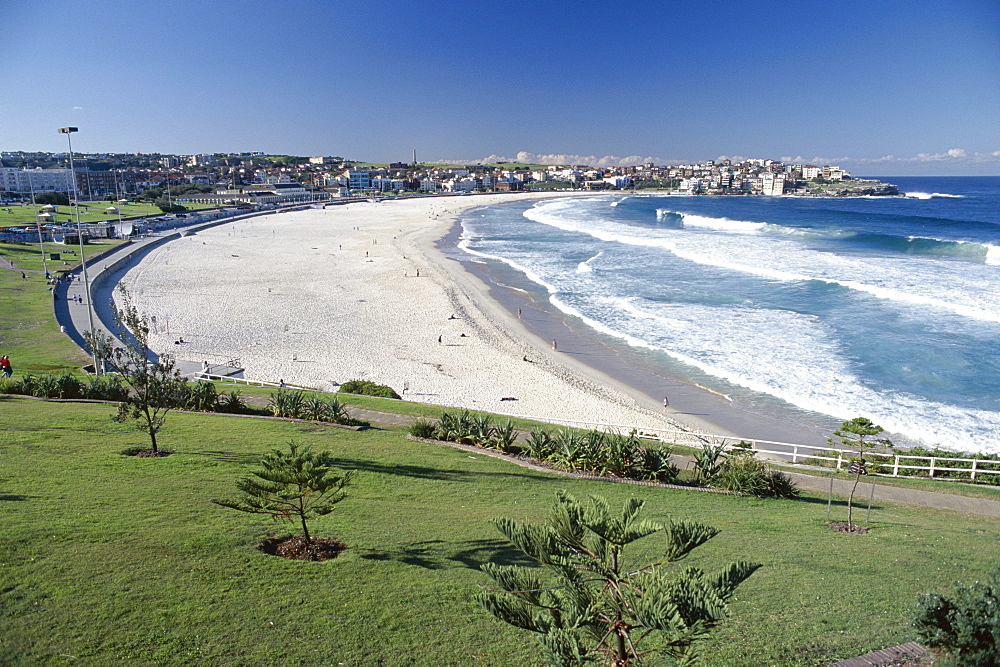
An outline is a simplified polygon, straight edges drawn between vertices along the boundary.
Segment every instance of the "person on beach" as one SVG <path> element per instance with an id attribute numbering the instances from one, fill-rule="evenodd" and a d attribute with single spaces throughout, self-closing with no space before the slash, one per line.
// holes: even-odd
<path id="1" fill-rule="evenodd" d="M 552 341 L 552 347 L 553 351 L 557 351 L 557 342 L 554 338 Z"/>
<path id="2" fill-rule="evenodd" d="M 443 336 L 441 335 L 439 335 L 438 340 L 438 344 L 440 345 L 442 344 Z"/>
<path id="3" fill-rule="evenodd" d="M 522 312 L 521 308 L 518 308 L 517 311 L 518 318 L 521 319 L 522 315 Z"/>
<path id="4" fill-rule="evenodd" d="M 669 402 L 668 397 L 665 396 L 663 400 L 663 407 L 665 412 L 666 412 L 669 406 Z"/>
<path id="5" fill-rule="evenodd" d="M 12 374 L 12 368 L 11 364 L 7 355 L 3 355 L 0 359 L 0 370 L 2 370 L 3 376 L 9 378 Z"/>

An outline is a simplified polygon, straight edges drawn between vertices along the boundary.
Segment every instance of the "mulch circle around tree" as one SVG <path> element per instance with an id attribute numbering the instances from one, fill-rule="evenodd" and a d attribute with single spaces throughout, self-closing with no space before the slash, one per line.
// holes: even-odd
<path id="1" fill-rule="evenodd" d="M 869 529 L 858 525 L 852 525 L 845 521 L 839 521 L 837 522 L 833 522 L 829 524 L 829 529 L 836 532 L 841 532 L 853 534 L 865 534 L 869 532 Z"/>
<path id="2" fill-rule="evenodd" d="M 175 452 L 172 450 L 164 450 L 160 449 L 156 451 L 140 446 L 135 446 L 133 447 L 129 447 L 121 451 L 120 454 L 124 456 L 129 456 L 143 458 L 155 458 L 169 456 Z"/>
<path id="3" fill-rule="evenodd" d="M 285 536 L 266 539 L 258 548 L 268 554 L 296 560 L 315 561 L 329 560 L 337 557 L 347 546 L 338 540 L 321 538 L 315 538 L 307 542 L 302 536 L 287 535 Z"/>

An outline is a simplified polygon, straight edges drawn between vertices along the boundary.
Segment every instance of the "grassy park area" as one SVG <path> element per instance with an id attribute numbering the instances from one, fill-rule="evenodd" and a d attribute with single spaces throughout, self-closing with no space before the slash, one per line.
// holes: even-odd
<path id="1" fill-rule="evenodd" d="M 483 562 L 521 562 L 488 521 L 497 515 L 537 521 L 548 511 L 559 488 L 582 498 L 597 493 L 618 505 L 630 496 L 646 500 L 648 519 L 691 518 L 715 525 L 724 531 L 691 563 L 708 570 L 737 558 L 764 564 L 741 588 L 730 617 L 705 648 L 717 664 L 819 664 L 912 639 L 908 612 L 920 592 L 947 588 L 954 579 L 976 579 L 992 565 L 1000 537 L 1000 521 L 895 505 L 875 509 L 869 535 L 846 535 L 826 529 L 826 499 L 806 493 L 799 500 L 763 500 L 672 489 L 589 483 L 530 471 L 481 455 L 408 440 L 390 428 L 357 432 L 308 424 L 217 415 L 171 414 L 161 442 L 176 453 L 164 459 L 141 459 L 118 454 L 145 437 L 129 426 L 110 422 L 111 405 L 44 402 L 5 397 L 0 408 L 0 507 L 6 538 L 0 546 L 0 633 L 6 637 L 0 658 L 4 664 L 31 664 L 72 657 L 89 662 L 136 660 L 144 662 L 414 664 L 534 664 L 540 659 L 530 635 L 502 625 L 472 602 L 473 594 L 490 580 L 477 570 Z M 210 500 L 232 495 L 234 481 L 267 450 L 293 440 L 330 450 L 344 468 L 359 471 L 345 501 L 331 514 L 315 521 L 315 534 L 342 540 L 350 548 L 335 560 L 317 563 L 286 561 L 255 549 L 264 536 L 287 532 L 284 526 L 215 506 Z M 651 537 L 642 556 L 652 558 L 657 545 Z"/>
<path id="2" fill-rule="evenodd" d="M 979 580 L 993 567 L 1000 542 L 1000 520 L 908 506 L 876 505 L 866 536 L 829 531 L 825 495 L 806 492 L 794 500 L 760 499 L 675 489 L 590 482 L 525 469 L 484 455 L 406 439 L 398 426 L 352 431 L 319 424 L 215 414 L 170 413 L 159 440 L 172 456 L 148 459 L 121 455 L 122 450 L 149 442 L 132 424 L 113 423 L 114 404 L 54 402 L 0 396 L 0 592 L 0 664 L 25 665 L 72 660 L 86 663 L 385 664 L 542 664 L 533 635 L 500 623 L 473 601 L 475 593 L 493 582 L 478 569 L 484 563 L 525 564 L 489 522 L 498 515 L 533 521 L 546 516 L 560 488 L 582 499 L 597 493 L 618 507 L 629 497 L 646 501 L 645 519 L 697 519 L 723 531 L 686 564 L 710 571 L 733 560 L 752 560 L 763 565 L 739 590 L 730 615 L 703 648 L 713 663 L 729 665 L 820 665 L 914 639 L 909 616 L 919 593 L 948 590 L 954 580 Z M 349 548 L 335 559 L 323 562 L 288 561 L 257 550 L 263 538 L 290 533 L 290 526 L 221 508 L 210 501 L 233 495 L 235 481 L 266 452 L 294 440 L 331 452 L 343 468 L 358 471 L 345 501 L 310 526 L 317 536 L 342 540 Z M 8 317 L 0 318 L 0 353 L 11 355 L 17 374 L 79 369 L 88 359 L 57 331 L 43 275 L 0 269 L 0 287 Z M 349 405 L 426 417 L 439 417 L 439 408 L 377 398 L 344 397 Z M 0 256 L 28 270 L 42 269 L 37 246 L 2 244 Z M 655 559 L 659 543 L 653 535 L 637 544 L 642 563 Z M 835 518 L 844 518 L 843 501 L 834 501 Z M 245 395 L 266 395 L 272 390 L 243 388 Z"/>
<path id="3" fill-rule="evenodd" d="M 84 223 L 97 222 L 108 220 L 118 220 L 119 216 L 118 212 L 108 212 L 104 209 L 112 207 L 119 208 L 122 219 L 146 216 L 156 216 L 163 215 L 160 209 L 152 203 L 91 201 L 80 203 L 80 221 Z M 30 224 L 35 224 L 36 218 L 41 211 L 41 205 L 20 204 L 8 204 L 0 207 L 0 227 Z M 75 224 L 77 221 L 74 207 L 66 205 L 56 206 L 52 223 L 57 224 Z M 188 210 L 198 210 L 217 207 L 209 204 L 184 204 Z"/>

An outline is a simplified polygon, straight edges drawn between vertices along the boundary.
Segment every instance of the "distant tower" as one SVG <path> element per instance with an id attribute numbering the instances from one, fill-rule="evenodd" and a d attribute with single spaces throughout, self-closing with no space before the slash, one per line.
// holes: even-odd
<path id="1" fill-rule="evenodd" d="M 417 164 L 417 162 L 416 149 L 413 149 L 413 165 L 416 166 Z"/>

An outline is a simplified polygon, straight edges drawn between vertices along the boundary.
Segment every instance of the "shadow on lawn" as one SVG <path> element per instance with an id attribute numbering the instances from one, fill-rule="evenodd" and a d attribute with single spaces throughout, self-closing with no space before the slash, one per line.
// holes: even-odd
<path id="1" fill-rule="evenodd" d="M 26 501 L 35 498 L 40 498 L 40 496 L 31 496 L 20 494 L 12 494 L 4 493 L 0 492 L 0 502 L 7 501 Z"/>
<path id="2" fill-rule="evenodd" d="M 492 472 L 446 469 L 442 469 L 424 466 L 404 464 L 392 465 L 366 460 L 338 458 L 334 458 L 334 464 L 341 468 L 382 474 L 450 481 L 475 481 L 482 478 L 499 477 L 507 478 L 514 477 L 522 477 L 541 481 L 548 479 L 540 474 L 528 472 Z"/>
<path id="3" fill-rule="evenodd" d="M 432 540 L 402 545 L 395 550 L 358 549 L 363 559 L 378 561 L 392 561 L 433 570 L 459 568 L 479 570 L 484 563 L 491 562 L 503 565 L 515 565 L 528 566 L 537 564 L 504 540 L 497 539 L 482 539 L 455 543 L 439 540 Z"/>
<path id="4" fill-rule="evenodd" d="M 190 455 L 203 456 L 219 461 L 230 463 L 246 465 L 255 465 L 260 463 L 261 455 L 252 453 L 241 453 L 213 450 L 201 452 L 188 452 Z"/>

